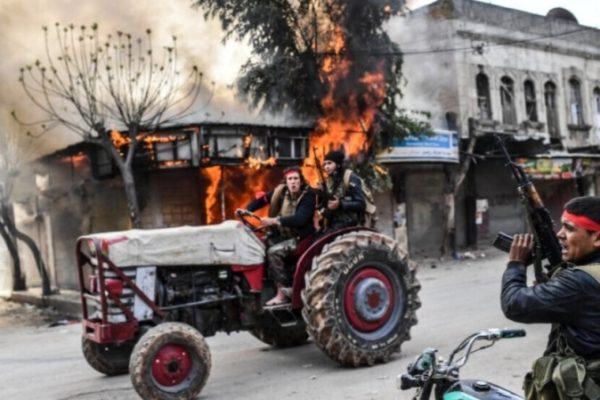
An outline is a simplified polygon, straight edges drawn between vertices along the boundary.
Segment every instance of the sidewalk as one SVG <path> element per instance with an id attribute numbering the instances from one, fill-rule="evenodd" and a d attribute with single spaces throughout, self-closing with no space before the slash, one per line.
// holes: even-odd
<path id="1" fill-rule="evenodd" d="M 13 291 L 7 299 L 14 302 L 24 304 L 30 304 L 42 308 L 50 307 L 55 309 L 59 314 L 70 317 L 80 319 L 81 317 L 81 308 L 80 295 L 79 291 L 69 290 L 61 290 L 60 293 L 49 295 L 51 296 L 42 296 L 41 288 L 32 288 L 24 291 Z"/>

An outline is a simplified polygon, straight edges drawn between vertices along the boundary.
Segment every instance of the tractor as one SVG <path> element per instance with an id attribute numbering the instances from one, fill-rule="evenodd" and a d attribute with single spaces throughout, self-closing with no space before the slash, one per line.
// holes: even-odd
<path id="1" fill-rule="evenodd" d="M 418 294 L 420 286 L 415 276 L 416 266 L 394 240 L 370 228 L 357 226 L 326 233 L 311 242 L 301 243 L 289 262 L 295 264 L 291 303 L 267 307 L 264 302 L 275 294 L 275 286 L 266 271 L 266 229 L 254 223 L 255 214 L 237 215 L 241 220 L 228 220 L 216 225 L 123 231 L 86 235 L 77 239 L 76 248 L 83 318 L 82 352 L 89 365 L 99 372 L 108 376 L 129 373 L 134 389 L 143 399 L 192 399 L 198 395 L 206 383 L 211 369 L 211 356 L 205 338 L 220 332 L 247 331 L 266 344 L 278 347 L 299 346 L 311 339 L 326 355 L 345 366 L 367 366 L 387 362 L 410 336 L 410 330 L 417 322 L 415 311 L 420 305 Z"/>

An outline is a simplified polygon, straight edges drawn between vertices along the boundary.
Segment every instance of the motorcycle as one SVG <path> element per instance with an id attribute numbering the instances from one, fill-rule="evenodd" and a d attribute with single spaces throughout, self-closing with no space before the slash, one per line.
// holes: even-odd
<path id="1" fill-rule="evenodd" d="M 412 400 L 429 400 L 433 391 L 435 400 L 475 400 L 479 399 L 492 400 L 522 400 L 523 397 L 492 383 L 482 380 L 460 379 L 459 371 L 467 362 L 471 354 L 493 346 L 498 340 L 511 338 L 524 337 L 527 333 L 522 329 L 490 329 L 472 334 L 463 340 L 446 361 L 441 357 L 437 357 L 437 349 L 427 347 L 407 368 L 407 372 L 398 376 L 397 385 L 400 390 L 418 389 Z M 475 348 L 475 343 L 485 341 L 485 343 Z"/>

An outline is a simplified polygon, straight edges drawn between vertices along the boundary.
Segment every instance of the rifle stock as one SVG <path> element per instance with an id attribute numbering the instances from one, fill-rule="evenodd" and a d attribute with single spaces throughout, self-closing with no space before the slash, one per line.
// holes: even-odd
<path id="1" fill-rule="evenodd" d="M 517 186 L 521 201 L 526 210 L 530 227 L 532 228 L 535 240 L 535 246 L 534 250 L 536 258 L 535 269 L 537 282 L 542 282 L 546 280 L 541 267 L 541 260 L 545 259 L 550 263 L 546 267 L 548 270 L 562 262 L 561 247 L 554 230 L 554 224 L 550 214 L 543 202 L 533 183 L 527 176 L 523 168 L 512 160 L 501 138 L 495 136 L 500 146 L 517 182 Z M 509 252 L 513 237 L 500 232 L 493 244 L 498 249 Z"/>

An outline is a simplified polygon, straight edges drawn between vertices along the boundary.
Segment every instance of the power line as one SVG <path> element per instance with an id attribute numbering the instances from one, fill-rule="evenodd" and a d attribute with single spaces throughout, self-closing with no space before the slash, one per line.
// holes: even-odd
<path id="1" fill-rule="evenodd" d="M 587 30 L 591 29 L 587 27 L 583 27 L 575 30 L 533 38 L 528 39 L 514 40 L 502 43 L 483 45 L 488 48 L 508 46 L 532 42 L 547 39 L 565 36 Z M 470 46 L 464 47 L 432 49 L 424 50 L 419 50 L 399 52 L 387 52 L 375 53 L 382 55 L 411 55 L 430 54 L 465 51 L 472 51 L 474 47 Z"/>

